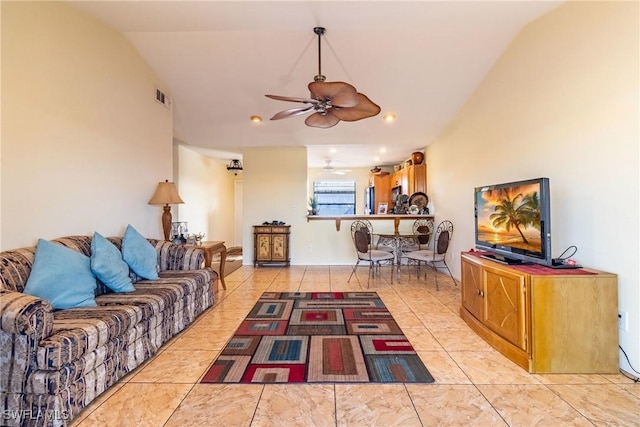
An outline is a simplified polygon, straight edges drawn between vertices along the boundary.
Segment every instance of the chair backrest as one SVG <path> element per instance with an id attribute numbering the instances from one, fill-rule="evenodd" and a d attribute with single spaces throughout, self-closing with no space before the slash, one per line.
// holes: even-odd
<path id="1" fill-rule="evenodd" d="M 449 245 L 453 232 L 453 226 L 452 222 L 448 220 L 443 220 L 438 226 L 436 230 L 435 247 L 435 253 L 439 255 L 445 254 L 447 252 Z"/>
<path id="2" fill-rule="evenodd" d="M 426 245 L 428 244 L 433 233 L 433 221 L 430 219 L 418 219 L 414 221 L 413 228 L 413 233 L 415 234 L 419 244 L 422 245 Z"/>
<path id="3" fill-rule="evenodd" d="M 372 223 L 368 220 L 355 220 L 351 225 L 351 235 L 353 239 L 355 236 L 355 231 L 365 229 L 370 235 L 373 231 Z"/>
<path id="4" fill-rule="evenodd" d="M 362 230 L 367 233 L 368 243 L 371 243 L 371 236 L 373 232 L 373 228 L 371 222 L 367 220 L 357 220 L 352 223 L 351 228 L 351 233 L 352 239 L 355 239 L 355 230 Z"/>
<path id="5" fill-rule="evenodd" d="M 354 233 L 354 243 L 356 247 L 357 252 L 362 253 L 368 253 L 370 245 L 369 244 L 370 238 L 370 234 L 366 231 L 361 229 L 357 229 Z"/>

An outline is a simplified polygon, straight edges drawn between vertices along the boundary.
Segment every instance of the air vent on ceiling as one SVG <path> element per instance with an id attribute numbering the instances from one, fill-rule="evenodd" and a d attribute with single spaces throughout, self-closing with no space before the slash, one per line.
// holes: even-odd
<path id="1" fill-rule="evenodd" d="M 156 88 L 156 101 L 157 101 L 162 104 L 168 109 L 170 109 L 170 98 L 158 88 Z"/>

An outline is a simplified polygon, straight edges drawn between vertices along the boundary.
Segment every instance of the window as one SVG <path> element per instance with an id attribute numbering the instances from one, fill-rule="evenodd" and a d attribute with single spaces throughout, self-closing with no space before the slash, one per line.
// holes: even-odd
<path id="1" fill-rule="evenodd" d="M 313 184 L 313 195 L 316 197 L 318 204 L 319 215 L 334 215 L 355 214 L 356 192 L 356 185 L 355 181 L 315 181 Z"/>

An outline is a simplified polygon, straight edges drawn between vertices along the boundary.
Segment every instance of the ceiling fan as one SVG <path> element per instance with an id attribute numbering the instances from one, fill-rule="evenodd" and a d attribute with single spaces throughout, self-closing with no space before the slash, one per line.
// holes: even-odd
<path id="1" fill-rule="evenodd" d="M 277 100 L 296 102 L 302 103 L 307 105 L 282 111 L 274 115 L 270 120 L 277 120 L 296 116 L 308 113 L 313 113 L 305 119 L 305 124 L 310 127 L 329 128 L 334 126 L 341 121 L 355 121 L 374 116 L 380 112 L 380 107 L 369 99 L 366 95 L 357 92 L 354 86 L 344 82 L 325 82 L 326 77 L 321 72 L 321 38 L 325 31 L 325 27 L 315 27 L 313 31 L 318 35 L 318 74 L 314 77 L 314 81 L 307 85 L 310 92 L 310 98 L 302 98 L 273 95 L 265 95 L 266 97 Z"/>
<path id="2" fill-rule="evenodd" d="M 349 169 L 335 169 L 333 165 L 330 165 L 332 161 L 327 159 L 326 162 L 326 166 L 323 167 L 323 173 L 329 173 L 333 174 L 342 175 L 352 171 Z"/>

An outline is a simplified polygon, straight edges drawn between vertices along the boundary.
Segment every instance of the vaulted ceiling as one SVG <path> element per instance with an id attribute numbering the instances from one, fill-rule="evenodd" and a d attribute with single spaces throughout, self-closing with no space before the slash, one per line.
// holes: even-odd
<path id="1" fill-rule="evenodd" d="M 226 160 L 240 157 L 244 147 L 280 146 L 307 146 L 310 167 L 322 167 L 329 158 L 335 167 L 362 167 L 398 163 L 409 157 L 411 152 L 428 146 L 453 118 L 512 40 L 525 25 L 559 5 L 558 1 L 236 1 L 74 1 L 70 2 L 121 32 L 136 48 L 158 75 L 160 88 L 170 94 L 174 119 L 175 137 L 192 148 L 210 156 Z M 354 122 L 342 122 L 328 129 L 306 127 L 303 116 L 274 121 L 268 119 L 277 112 L 301 105 L 265 98 L 264 94 L 309 97 L 307 86 L 318 72 L 317 37 L 312 30 L 316 25 L 327 28 L 322 47 L 322 72 L 328 80 L 349 82 L 382 108 L 378 116 Z M 381 120 L 385 113 L 396 113 L 397 121 L 390 123 Z M 260 123 L 250 122 L 251 115 L 260 115 L 264 120 Z"/>

